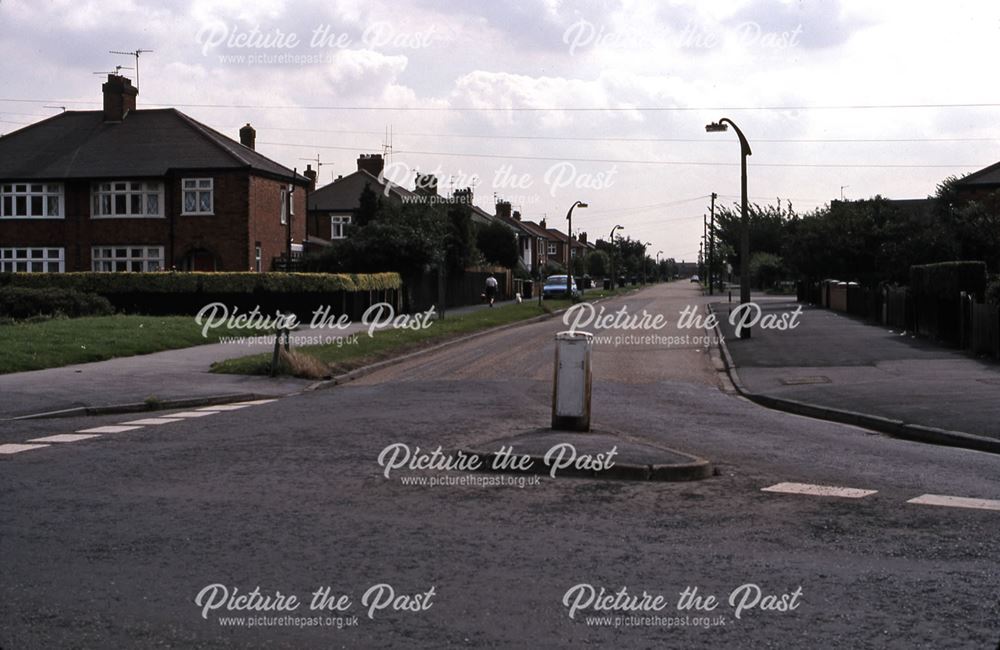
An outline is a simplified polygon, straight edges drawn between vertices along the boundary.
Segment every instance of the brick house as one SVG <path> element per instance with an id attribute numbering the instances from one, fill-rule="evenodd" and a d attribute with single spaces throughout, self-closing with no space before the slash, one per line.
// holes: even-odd
<path id="1" fill-rule="evenodd" d="M 309 180 L 254 151 L 254 129 L 248 125 L 241 129 L 239 143 L 174 109 L 136 109 L 137 89 L 124 77 L 110 74 L 102 87 L 104 109 L 97 111 L 68 111 L 0 137 L 0 271 L 45 272 L 82 271 L 151 271 L 168 269 L 208 271 L 266 271 L 290 249 L 300 251 L 305 237 L 305 205 Z M 290 213 L 286 196 L 291 189 Z"/>
<path id="2" fill-rule="evenodd" d="M 382 154 L 362 154 L 357 161 L 357 171 L 337 179 L 331 183 L 311 192 L 308 201 L 308 222 L 307 226 L 308 244 L 318 246 L 328 246 L 331 241 L 345 238 L 347 225 L 353 222 L 360 207 L 360 198 L 366 186 L 383 199 L 399 203 L 414 198 L 416 194 L 388 180 L 383 177 L 384 161 Z"/>

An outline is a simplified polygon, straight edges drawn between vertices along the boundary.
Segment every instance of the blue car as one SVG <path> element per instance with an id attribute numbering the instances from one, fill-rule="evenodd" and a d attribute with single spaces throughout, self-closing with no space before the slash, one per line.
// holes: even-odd
<path id="1" fill-rule="evenodd" d="M 565 296 L 567 285 L 567 275 L 553 275 L 546 278 L 542 291 L 542 298 L 556 298 Z M 577 285 L 573 279 L 571 286 L 572 294 L 577 297 L 578 294 Z"/>

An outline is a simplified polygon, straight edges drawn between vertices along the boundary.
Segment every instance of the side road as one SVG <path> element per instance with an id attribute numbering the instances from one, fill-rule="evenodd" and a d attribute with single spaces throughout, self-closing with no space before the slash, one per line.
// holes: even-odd
<path id="1" fill-rule="evenodd" d="M 279 396 L 299 391 L 309 386 L 314 381 L 287 377 L 273 379 L 262 377 L 209 373 L 211 363 L 239 356 L 269 351 L 273 345 L 266 343 L 243 345 L 232 343 L 217 343 L 200 346 L 49 369 L 0 375 L 0 419 L 80 407 L 98 407 L 142 402 L 151 397 L 161 400 L 192 399 L 229 395 Z M 318 329 L 304 329 L 293 333 L 292 346 L 314 343 L 317 336 L 336 337 L 347 336 L 365 329 L 362 323 L 354 323 L 345 330 Z M 448 309 L 449 316 L 487 308 L 486 304 Z"/>
<path id="2" fill-rule="evenodd" d="M 728 355 L 735 368 L 735 381 L 744 393 L 762 404 L 807 415 L 853 423 L 903 437 L 989 450 L 1000 451 L 1000 364 L 977 359 L 891 329 L 820 308 L 803 305 L 797 329 L 783 331 L 754 328 L 750 339 L 738 339 L 728 318 L 730 303 L 714 303 Z M 765 314 L 793 311 L 799 306 L 793 298 L 753 297 Z"/>

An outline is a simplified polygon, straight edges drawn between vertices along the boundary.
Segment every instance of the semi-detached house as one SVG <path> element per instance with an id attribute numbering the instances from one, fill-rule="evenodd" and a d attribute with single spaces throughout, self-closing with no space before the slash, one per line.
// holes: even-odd
<path id="1" fill-rule="evenodd" d="M 110 74 L 103 86 L 103 110 L 66 112 L 0 137 L 0 272 L 122 271 L 191 270 L 204 271 L 269 271 L 290 252 L 300 252 L 305 238 L 306 193 L 310 180 L 254 151 L 254 130 L 248 124 L 240 132 L 241 141 L 235 141 L 175 109 L 136 109 L 137 89 L 124 77 Z"/>

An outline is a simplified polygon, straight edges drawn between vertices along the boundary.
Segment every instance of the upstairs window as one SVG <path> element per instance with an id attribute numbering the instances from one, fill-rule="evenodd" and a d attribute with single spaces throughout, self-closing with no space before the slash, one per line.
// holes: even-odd
<path id="1" fill-rule="evenodd" d="M 214 181 L 210 178 L 197 178 L 193 179 L 183 179 L 183 214 L 214 214 Z"/>
<path id="2" fill-rule="evenodd" d="M 331 215 L 331 240 L 346 239 L 346 226 L 350 224 L 352 217 L 349 215 Z"/>
<path id="3" fill-rule="evenodd" d="M 64 189 L 61 183 L 13 183 L 0 185 L 0 218 L 64 218 Z"/>
<path id="4" fill-rule="evenodd" d="M 548 255 L 552 256 L 556 255 L 557 250 L 556 243 L 552 242 L 548 242 Z"/>
<path id="5" fill-rule="evenodd" d="M 290 214 L 294 217 L 294 202 L 289 202 L 289 197 L 293 195 L 293 188 L 290 184 L 287 189 L 283 188 L 280 192 L 280 198 L 281 202 L 280 211 L 280 223 L 285 226 L 288 222 L 288 215 Z"/>
<path id="6" fill-rule="evenodd" d="M 92 190 L 92 218 L 130 218 L 163 217 L 163 184 L 158 182 L 114 181 L 94 184 Z"/>

